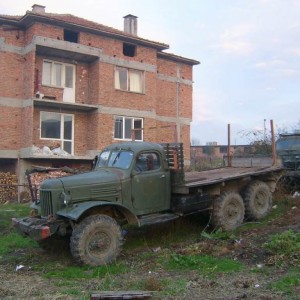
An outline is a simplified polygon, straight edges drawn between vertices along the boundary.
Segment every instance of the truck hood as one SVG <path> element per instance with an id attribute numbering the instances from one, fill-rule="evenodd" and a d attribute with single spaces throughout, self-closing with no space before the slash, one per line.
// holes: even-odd
<path id="1" fill-rule="evenodd" d="M 109 183 L 118 183 L 120 182 L 120 178 L 116 173 L 106 170 L 108 169 L 103 169 L 101 170 L 100 170 L 84 173 L 73 175 L 71 176 L 61 177 L 60 180 L 63 184 L 66 189 L 70 187 L 74 188 L 75 186 L 92 185 L 102 184 Z"/>
<path id="2" fill-rule="evenodd" d="M 61 177 L 59 180 L 63 183 L 64 190 L 71 198 L 73 203 L 84 201 L 94 200 L 105 201 L 118 201 L 121 197 L 121 178 L 123 174 L 118 173 L 113 170 L 103 169 L 90 172 L 64 177 Z"/>

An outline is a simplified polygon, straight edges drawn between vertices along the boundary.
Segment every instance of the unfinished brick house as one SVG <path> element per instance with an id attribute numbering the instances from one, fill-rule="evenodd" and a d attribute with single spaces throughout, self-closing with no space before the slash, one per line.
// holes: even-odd
<path id="1" fill-rule="evenodd" d="M 21 16 L 0 15 L 0 124 L 1 128 L 0 151 L 0 171 L 9 171 L 18 173 L 20 183 L 23 183 L 25 170 L 35 165 L 58 167 L 66 165 L 70 167 L 89 166 L 95 154 L 106 145 L 113 142 L 131 140 L 157 142 L 184 142 L 186 160 L 189 161 L 190 138 L 190 124 L 192 116 L 192 75 L 193 67 L 198 61 L 163 52 L 170 47 L 166 44 L 152 41 L 137 36 L 137 17 L 130 15 L 124 16 L 124 31 L 114 29 L 72 15 L 48 13 L 42 5 L 33 5 L 32 10 Z M 55 148 L 58 152 L 50 151 Z"/>

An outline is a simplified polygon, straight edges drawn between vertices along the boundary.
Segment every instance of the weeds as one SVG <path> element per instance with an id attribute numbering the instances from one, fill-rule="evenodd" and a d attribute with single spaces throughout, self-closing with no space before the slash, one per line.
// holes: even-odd
<path id="1" fill-rule="evenodd" d="M 211 240 L 223 240 L 236 239 L 234 232 L 226 232 L 221 229 L 217 229 L 217 230 L 211 233 L 204 232 L 206 231 L 201 232 L 201 237 L 202 239 Z"/>
<path id="2" fill-rule="evenodd" d="M 267 249 L 276 254 L 282 255 L 290 257 L 298 254 L 299 257 L 300 253 L 300 234 L 295 232 L 291 230 L 288 230 L 282 233 L 278 234 L 276 234 L 271 236 L 268 242 L 264 243 L 263 246 L 266 250 Z"/>

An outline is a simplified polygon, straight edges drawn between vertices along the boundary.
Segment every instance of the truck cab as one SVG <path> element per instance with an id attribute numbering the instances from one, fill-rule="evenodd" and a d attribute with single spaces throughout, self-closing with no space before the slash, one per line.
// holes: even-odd
<path id="1" fill-rule="evenodd" d="M 120 198 L 116 200 L 132 211 L 137 215 L 141 215 L 158 211 L 167 210 L 170 206 L 170 172 L 162 146 L 157 144 L 134 142 L 129 143 L 113 144 L 102 151 L 98 158 L 93 172 L 107 172 L 115 175 L 119 180 Z"/>

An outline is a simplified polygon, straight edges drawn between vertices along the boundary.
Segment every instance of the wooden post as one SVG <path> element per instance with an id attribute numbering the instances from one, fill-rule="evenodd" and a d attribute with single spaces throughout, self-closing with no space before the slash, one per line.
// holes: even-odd
<path id="1" fill-rule="evenodd" d="M 272 165 L 274 166 L 276 163 L 276 157 L 277 159 L 276 155 L 275 140 L 274 127 L 273 120 L 270 120 L 271 133 L 272 149 Z"/>
<path id="2" fill-rule="evenodd" d="M 231 145 L 231 133 L 230 124 L 228 124 L 228 140 L 227 153 L 227 157 L 228 167 L 231 167 L 232 166 L 231 161 L 230 149 Z"/>

